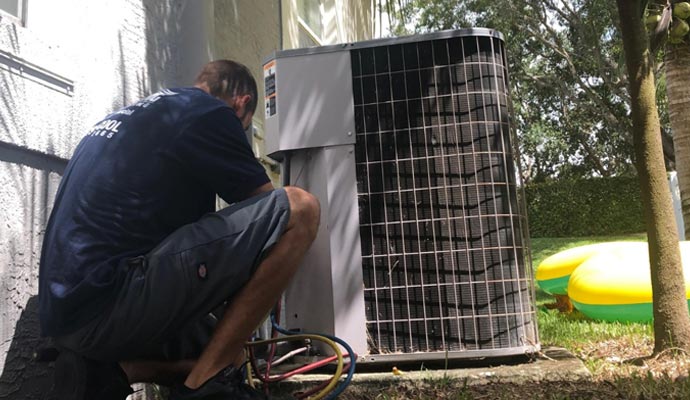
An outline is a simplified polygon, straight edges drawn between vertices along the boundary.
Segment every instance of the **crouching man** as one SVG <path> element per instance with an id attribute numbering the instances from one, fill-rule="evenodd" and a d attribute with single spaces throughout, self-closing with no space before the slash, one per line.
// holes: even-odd
<path id="1" fill-rule="evenodd" d="M 194 87 L 164 90 L 107 116 L 83 137 L 65 171 L 45 234 L 39 276 L 40 319 L 43 334 L 52 338 L 62 351 L 56 362 L 55 396 L 59 399 L 125 399 L 133 382 L 154 382 L 171 387 L 171 399 L 224 399 L 265 398 L 244 383 L 241 372 L 244 342 L 277 301 L 315 237 L 319 222 L 319 205 L 314 196 L 298 188 L 274 189 L 262 166 L 255 159 L 245 133 L 256 109 L 258 96 L 255 81 L 247 67 L 227 59 L 208 63 L 198 76 Z M 216 194 L 232 205 L 214 213 Z M 210 312 L 224 305 L 224 312 L 217 320 Z"/>

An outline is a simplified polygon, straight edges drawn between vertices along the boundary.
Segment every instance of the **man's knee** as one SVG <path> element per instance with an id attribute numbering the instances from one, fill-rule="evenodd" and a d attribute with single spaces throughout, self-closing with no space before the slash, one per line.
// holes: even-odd
<path id="1" fill-rule="evenodd" d="M 295 187 L 286 187 L 285 189 L 289 200 L 291 213 L 290 220 L 291 225 L 305 228 L 311 241 L 315 238 L 318 229 L 320 218 L 320 205 L 318 199 L 310 193 L 302 189 Z"/>

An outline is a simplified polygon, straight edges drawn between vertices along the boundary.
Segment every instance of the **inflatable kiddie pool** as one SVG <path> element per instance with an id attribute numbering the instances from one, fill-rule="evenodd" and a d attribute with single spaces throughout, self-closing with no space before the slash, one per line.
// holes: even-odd
<path id="1" fill-rule="evenodd" d="M 598 252 L 586 260 L 574 270 L 570 276 L 567 291 L 573 306 L 590 318 L 609 321 L 634 322 L 644 322 L 653 320 L 651 279 L 648 250 L 646 242 L 643 246 L 625 246 L 611 247 Z M 681 241 L 681 255 L 685 266 L 684 273 L 686 288 L 686 298 L 690 298 L 690 243 Z"/>

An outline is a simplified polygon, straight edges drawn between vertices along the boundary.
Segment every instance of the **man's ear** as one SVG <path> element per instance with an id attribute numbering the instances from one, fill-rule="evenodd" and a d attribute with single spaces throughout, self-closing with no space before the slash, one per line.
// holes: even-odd
<path id="1" fill-rule="evenodd" d="M 246 107 L 247 104 L 251 101 L 251 97 L 253 97 L 249 94 L 247 94 L 239 96 L 239 100 L 241 103 L 241 105 Z"/>
<path id="2" fill-rule="evenodd" d="M 232 97 L 228 97 L 222 98 L 229 106 L 237 112 L 244 109 L 251 99 L 251 95 L 247 94 L 243 95 L 239 95 Z"/>
<path id="3" fill-rule="evenodd" d="M 235 112 L 239 114 L 240 112 L 245 113 L 247 104 L 251 101 L 251 95 L 246 94 L 244 95 L 239 95 L 232 98 L 228 101 L 228 105 L 235 110 Z"/>

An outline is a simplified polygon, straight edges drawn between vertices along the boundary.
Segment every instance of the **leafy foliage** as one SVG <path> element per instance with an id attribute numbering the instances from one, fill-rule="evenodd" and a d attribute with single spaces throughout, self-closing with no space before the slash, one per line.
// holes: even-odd
<path id="1" fill-rule="evenodd" d="M 520 145 L 523 176 L 526 181 L 542 182 L 555 178 L 577 178 L 634 174 L 629 101 L 615 2 L 603 0 L 389 0 L 388 8 L 397 19 L 395 33 L 421 32 L 477 26 L 491 27 L 504 33 L 509 59 L 513 102 Z M 662 102 L 662 116 L 666 116 Z M 662 90 L 660 98 L 666 98 Z"/>
<path id="2" fill-rule="evenodd" d="M 570 180 L 562 180 L 551 182 L 530 184 L 525 187 L 530 229 L 530 235 L 534 237 L 555 237 L 605 235 L 610 235 L 641 232 L 645 230 L 643 211 L 637 178 L 625 177 Z"/>

